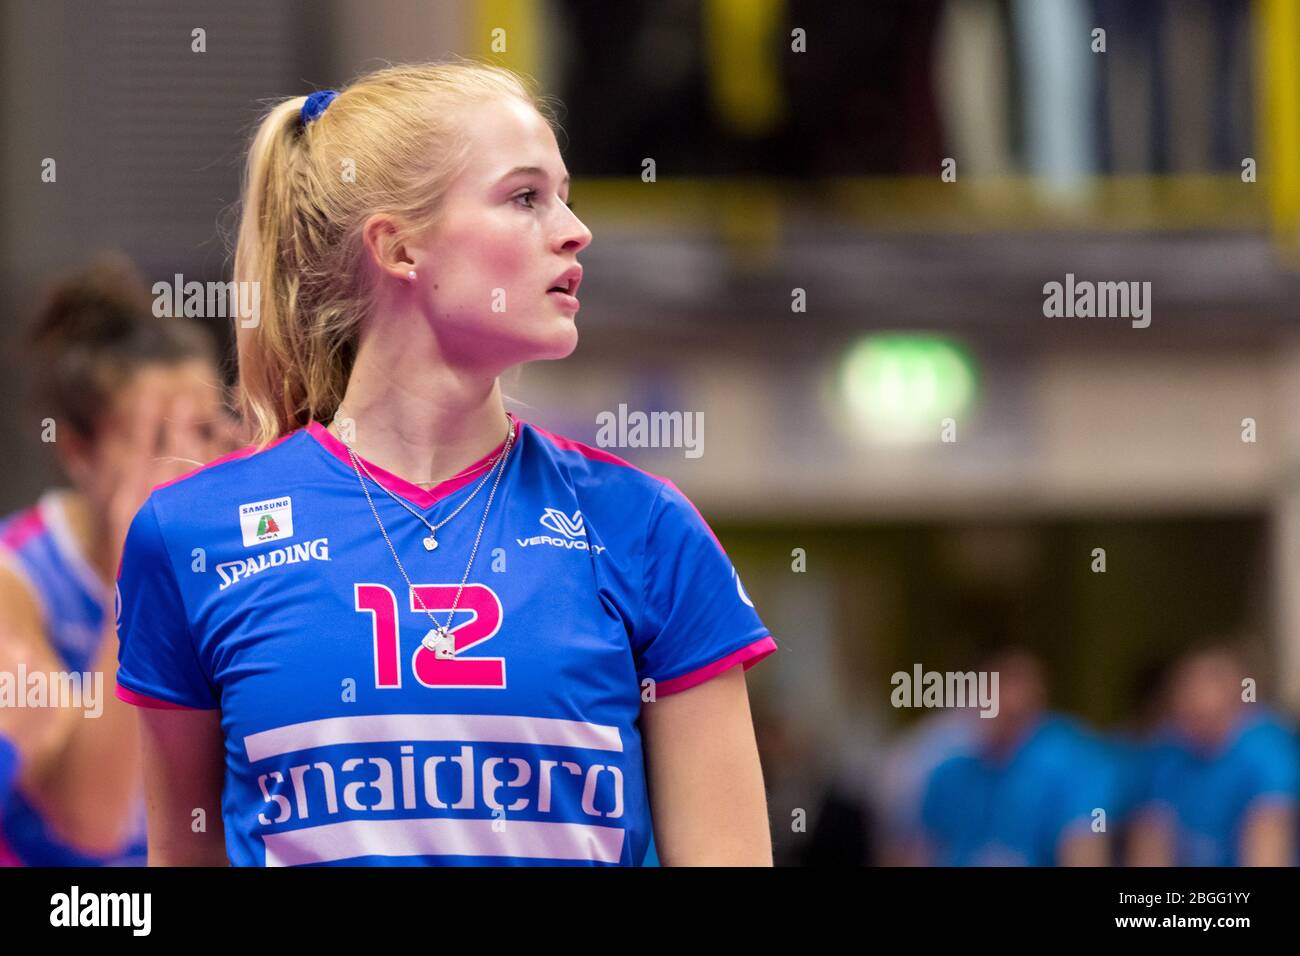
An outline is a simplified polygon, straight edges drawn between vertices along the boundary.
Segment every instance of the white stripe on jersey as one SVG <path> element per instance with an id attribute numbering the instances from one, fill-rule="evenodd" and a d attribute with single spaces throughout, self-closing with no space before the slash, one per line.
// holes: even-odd
<path id="1" fill-rule="evenodd" d="M 622 752 L 623 746 L 619 727 L 562 719 L 505 715 L 415 714 L 393 714 L 337 717 L 294 724 L 249 735 L 244 740 L 248 759 L 253 762 L 288 753 L 339 744 L 431 741 L 508 743 L 559 746 Z"/>
<path id="2" fill-rule="evenodd" d="M 345 821 L 262 836 L 266 847 L 266 866 L 286 866 L 335 861 L 364 856 L 391 856 L 447 855 L 579 860 L 618 864 L 621 858 L 625 833 L 624 829 L 583 824 L 511 820 L 494 829 L 495 819 L 398 819 Z"/>

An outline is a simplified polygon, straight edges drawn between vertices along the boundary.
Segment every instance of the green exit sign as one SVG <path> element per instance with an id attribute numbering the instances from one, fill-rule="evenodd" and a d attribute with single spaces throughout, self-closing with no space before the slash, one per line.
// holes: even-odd
<path id="1" fill-rule="evenodd" d="M 945 336 L 926 334 L 892 333 L 867 336 L 853 345 L 845 352 L 839 372 L 840 393 L 856 423 L 880 441 L 939 441 L 944 418 L 959 419 L 974 403 L 978 384 L 974 361 L 965 349 Z"/>

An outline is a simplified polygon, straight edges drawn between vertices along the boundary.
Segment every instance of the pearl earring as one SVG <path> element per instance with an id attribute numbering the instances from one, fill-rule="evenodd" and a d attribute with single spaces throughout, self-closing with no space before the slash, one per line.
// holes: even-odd
<path id="1" fill-rule="evenodd" d="M 417 277 L 417 274 L 415 270 L 410 270 L 407 274 L 408 280 L 415 281 Z"/>

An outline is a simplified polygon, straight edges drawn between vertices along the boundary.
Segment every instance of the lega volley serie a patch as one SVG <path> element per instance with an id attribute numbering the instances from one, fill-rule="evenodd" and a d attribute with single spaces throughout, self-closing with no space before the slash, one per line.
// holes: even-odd
<path id="1" fill-rule="evenodd" d="M 638 717 L 644 700 L 686 690 L 739 663 L 747 668 L 777 649 L 724 551 L 691 502 L 671 483 L 609 454 L 515 419 L 516 436 L 451 626 L 455 654 L 441 657 L 421 642 L 432 625 L 420 602 L 444 624 L 465 571 L 491 483 L 438 533 L 436 550 L 422 546 L 429 529 L 378 486 L 368 482 L 372 500 L 412 583 L 409 587 L 393 561 L 343 444 L 316 422 L 256 453 L 247 448 L 153 491 L 131 525 L 119 571 L 120 697 L 143 706 L 220 709 L 225 742 L 224 824 L 229 858 L 234 865 L 640 865 L 652 832 Z M 426 491 L 366 462 L 373 478 L 437 525 L 476 489 L 500 447 L 462 475 Z"/>

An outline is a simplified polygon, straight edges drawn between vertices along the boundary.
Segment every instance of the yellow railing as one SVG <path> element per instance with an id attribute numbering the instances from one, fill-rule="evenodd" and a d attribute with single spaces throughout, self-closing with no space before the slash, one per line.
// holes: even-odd
<path id="1" fill-rule="evenodd" d="M 741 177 L 665 179 L 646 184 L 636 177 L 575 177 L 572 194 L 582 216 L 606 222 L 635 224 L 648 229 L 667 227 L 693 234 L 752 240 L 778 237 L 791 216 L 815 214 L 819 220 L 881 230 L 974 232 L 992 230 L 1078 229 L 1091 230 L 1193 229 L 1266 230 L 1271 220 L 1267 193 L 1260 185 L 1243 183 L 1238 175 L 1100 176 L 1080 181 L 1078 193 L 1069 202 L 1043 189 L 1041 182 L 1030 176 L 970 178 L 944 184 L 935 177 L 838 177 L 815 181 Z"/>
<path id="2" fill-rule="evenodd" d="M 1085 179 L 1069 197 L 1051 194 L 1033 176 L 1013 175 L 941 182 L 938 175 L 909 177 L 840 177 L 815 182 L 747 177 L 673 179 L 670 175 L 648 184 L 636 177 L 576 177 L 572 194 L 584 218 L 711 235 L 740 244 L 764 245 L 779 239 L 790 216 L 811 211 L 872 229 L 917 231 L 1226 229 L 1268 231 L 1289 261 L 1300 268 L 1300 0 L 1255 0 L 1252 21 L 1257 119 L 1257 183 L 1242 182 L 1241 173 L 1103 176 Z M 777 85 L 776 57 L 788 55 L 789 38 L 779 35 L 786 0 L 700 0 L 705 47 L 710 59 L 709 90 L 714 109 L 730 129 L 765 130 L 788 108 Z M 540 33 L 545 24 L 537 0 L 478 0 L 469 45 L 475 53 L 535 77 L 545 71 Z M 507 30 L 506 51 L 492 50 L 493 29 Z"/>
<path id="3" fill-rule="evenodd" d="M 1269 196 L 1272 231 L 1281 251 L 1293 265 L 1300 265 L 1300 0 L 1256 0 L 1253 22 L 1256 72 L 1256 105 L 1260 147 L 1260 182 L 1265 185 Z"/>

